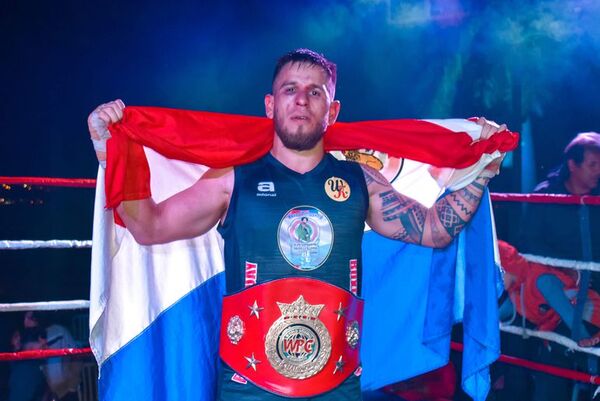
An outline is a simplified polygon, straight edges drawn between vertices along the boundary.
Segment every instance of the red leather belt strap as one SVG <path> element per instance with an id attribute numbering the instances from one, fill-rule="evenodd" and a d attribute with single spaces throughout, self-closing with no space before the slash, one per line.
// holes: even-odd
<path id="1" fill-rule="evenodd" d="M 253 286 L 234 294 L 224 297 L 220 337 L 220 355 L 223 361 L 239 374 L 259 387 L 276 394 L 291 397 L 309 397 L 334 389 L 350 376 L 359 367 L 359 349 L 362 324 L 363 301 L 348 291 L 316 279 L 306 278 L 285 278 Z"/>

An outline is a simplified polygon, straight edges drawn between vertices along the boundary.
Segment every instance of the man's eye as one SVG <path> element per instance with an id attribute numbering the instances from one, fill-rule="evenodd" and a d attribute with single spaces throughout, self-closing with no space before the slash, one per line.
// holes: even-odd
<path id="1" fill-rule="evenodd" d="M 313 90 L 310 92 L 312 96 L 320 96 L 320 92 L 317 90 Z"/>
<path id="2" fill-rule="evenodd" d="M 288 93 L 293 93 L 295 92 L 295 88 L 291 87 L 287 87 L 286 89 L 285 87 L 285 92 Z"/>

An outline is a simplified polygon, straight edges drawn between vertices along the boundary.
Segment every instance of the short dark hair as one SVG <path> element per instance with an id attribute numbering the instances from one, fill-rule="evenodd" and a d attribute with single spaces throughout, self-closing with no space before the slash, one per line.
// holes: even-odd
<path id="1" fill-rule="evenodd" d="M 591 151 L 600 152 L 600 134 L 593 132 L 586 132 L 582 133 L 579 133 L 566 147 L 564 151 L 564 161 L 572 160 L 579 165 L 584 159 L 584 153 L 586 150 Z"/>
<path id="2" fill-rule="evenodd" d="M 584 132 L 576 135 L 565 148 L 563 154 L 563 161 L 560 167 L 553 174 L 561 181 L 565 181 L 569 179 L 570 173 L 568 165 L 568 161 L 572 159 L 575 164 L 579 165 L 584 161 L 585 151 L 600 152 L 600 134 L 595 132 Z"/>
<path id="3" fill-rule="evenodd" d="M 289 63 L 306 63 L 321 67 L 332 84 L 334 90 L 335 89 L 337 78 L 337 68 L 336 64 L 330 61 L 322 54 L 306 48 L 300 48 L 287 53 L 279 58 L 274 70 L 272 81 L 274 83 L 282 68 Z"/>

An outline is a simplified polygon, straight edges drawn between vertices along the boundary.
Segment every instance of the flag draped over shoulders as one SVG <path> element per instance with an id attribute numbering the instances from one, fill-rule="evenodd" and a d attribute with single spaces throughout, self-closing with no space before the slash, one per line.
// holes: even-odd
<path id="1" fill-rule="evenodd" d="M 273 138 L 273 123 L 269 118 L 149 107 L 126 107 L 122 121 L 109 127 L 113 137 L 107 142 L 107 207 L 114 207 L 124 200 L 139 199 L 149 196 L 148 168 L 142 146 L 157 150 L 167 158 L 205 165 L 209 167 L 221 168 L 248 163 L 261 157 L 271 149 Z M 429 121 L 407 119 L 397 120 L 368 121 L 348 123 L 339 122 L 328 128 L 325 138 L 325 150 L 351 150 L 365 148 L 384 152 L 393 157 L 401 157 L 441 167 L 466 168 L 478 162 L 482 155 L 509 151 L 517 147 L 518 135 L 508 131 L 477 141 L 465 131 L 457 132 Z"/>
<path id="2" fill-rule="evenodd" d="M 123 121 L 110 127 L 112 138 L 108 141 L 107 170 L 99 172 L 94 226 L 90 320 L 91 332 L 90 342 L 100 366 L 99 396 L 106 401 L 137 399 L 160 400 L 206 400 L 214 398 L 221 298 L 224 288 L 222 241 L 214 229 L 200 237 L 161 245 L 139 246 L 110 210 L 122 201 L 151 197 L 158 202 L 192 185 L 208 167 L 227 167 L 253 161 L 270 150 L 273 137 L 272 121 L 265 118 L 145 107 L 126 107 Z M 365 234 L 363 292 L 366 302 L 362 350 L 364 387 L 371 390 L 441 366 L 448 360 L 449 329 L 456 320 L 465 322 L 465 360 L 463 364 L 463 388 L 476 399 L 484 399 L 490 384 L 486 381 L 487 367 L 499 352 L 497 319 L 489 311 L 490 304 L 495 305 L 495 275 L 489 205 L 482 206 L 464 235 L 446 250 L 436 251 L 385 239 L 372 232 Z M 328 129 L 325 138 L 326 150 L 374 149 L 395 157 L 403 157 L 441 167 L 451 167 L 451 174 L 439 174 L 437 184 L 428 189 L 430 202 L 447 188 L 456 189 L 467 185 L 490 160 L 516 147 L 519 136 L 507 131 L 478 141 L 479 126 L 467 120 L 387 120 L 336 124 Z M 413 196 L 423 196 L 422 179 L 417 179 Z"/>

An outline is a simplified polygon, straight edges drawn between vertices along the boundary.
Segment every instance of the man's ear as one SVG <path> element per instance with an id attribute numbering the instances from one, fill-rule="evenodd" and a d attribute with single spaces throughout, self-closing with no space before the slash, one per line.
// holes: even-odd
<path id="1" fill-rule="evenodd" d="M 572 173 L 575 169 L 577 165 L 576 164 L 574 160 L 570 159 L 568 160 L 567 161 L 567 166 L 569 170 L 570 173 Z"/>
<path id="2" fill-rule="evenodd" d="M 340 111 L 341 105 L 340 101 L 336 100 L 332 101 L 329 108 L 328 119 L 328 125 L 333 125 L 336 121 L 338 117 Z"/>
<path id="3" fill-rule="evenodd" d="M 270 119 L 273 119 L 274 111 L 274 98 L 272 94 L 267 94 L 264 99 L 265 109 L 266 116 Z"/>

